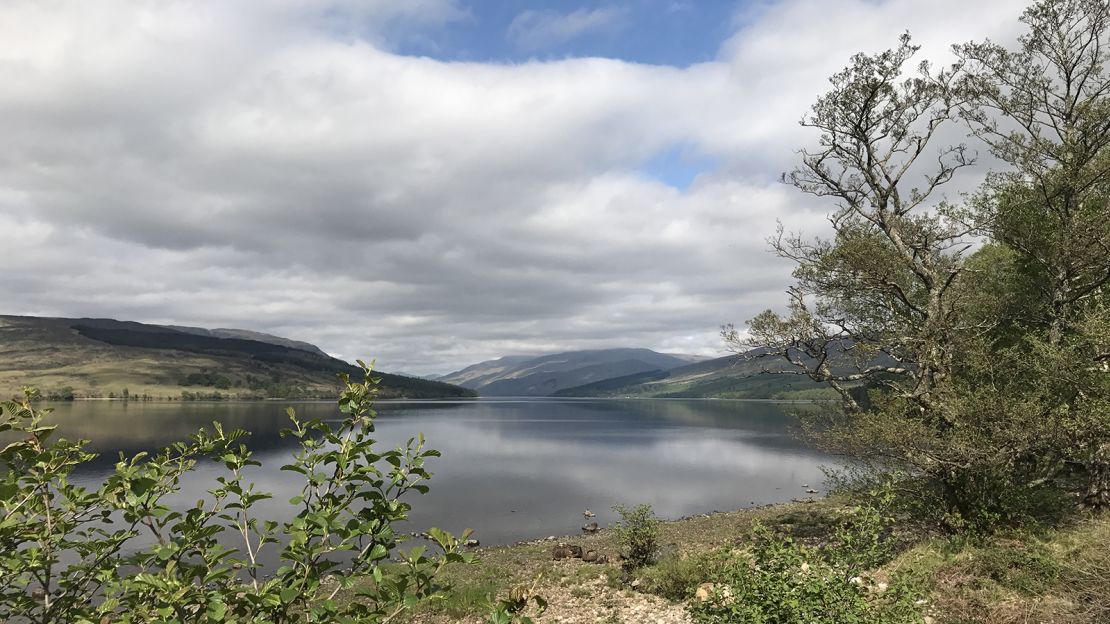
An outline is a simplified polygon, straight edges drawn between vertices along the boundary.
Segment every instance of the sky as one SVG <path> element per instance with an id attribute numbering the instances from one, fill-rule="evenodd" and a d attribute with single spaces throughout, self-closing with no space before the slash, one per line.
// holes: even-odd
<path id="1" fill-rule="evenodd" d="M 771 254 L 766 241 L 780 221 L 788 230 L 820 235 L 834 206 L 802 195 L 778 179 L 818 137 L 796 123 L 853 53 L 889 49 L 906 30 L 922 45 L 921 58 L 950 62 L 949 44 L 987 38 L 1009 42 L 1020 30 L 1021 0 L 626 0 L 622 1 L 412 0 L 4 0 L 0 13 L 0 313 L 132 320 L 155 323 L 245 328 L 312 342 L 337 357 L 376 359 L 381 370 L 434 375 L 500 356 L 607 347 L 645 347 L 667 352 L 724 355 L 718 328 L 783 304 L 792 266 Z"/>

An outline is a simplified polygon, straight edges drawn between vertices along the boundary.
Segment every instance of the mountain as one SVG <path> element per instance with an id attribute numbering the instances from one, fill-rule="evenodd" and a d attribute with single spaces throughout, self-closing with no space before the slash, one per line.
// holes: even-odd
<path id="1" fill-rule="evenodd" d="M 701 359 L 697 356 L 659 353 L 648 349 L 625 348 L 617 349 L 574 351 L 541 356 L 509 356 L 476 364 L 436 379 L 476 390 L 483 396 L 550 396 L 563 389 L 649 371 L 668 370 Z"/>
<path id="2" fill-rule="evenodd" d="M 495 381 L 503 375 L 511 374 L 512 368 L 519 364 L 527 362 L 536 356 L 504 356 L 504 357 L 475 364 L 455 372 L 435 377 L 436 380 L 451 383 L 470 388 L 477 388 L 489 382 Z"/>
<path id="3" fill-rule="evenodd" d="M 157 398 L 334 398 L 338 391 L 337 373 L 347 373 L 357 380 L 362 372 L 350 363 L 332 357 L 310 344 L 246 330 L 182 328 L 107 319 L 80 319 L 0 316 L 0 398 L 17 394 L 22 386 L 32 386 L 55 398 L 85 397 L 146 396 Z M 475 396 L 476 392 L 447 383 L 376 372 L 381 379 L 382 398 L 435 398 Z"/>
<path id="4" fill-rule="evenodd" d="M 650 398 L 729 398 L 752 399 L 811 399 L 835 397 L 835 393 L 825 385 L 813 381 L 804 375 L 763 373 L 764 370 L 789 372 L 795 370 L 780 359 L 758 359 L 756 351 L 742 355 L 733 355 L 664 370 L 651 370 L 562 389 L 552 394 L 558 397 L 627 397 Z"/>

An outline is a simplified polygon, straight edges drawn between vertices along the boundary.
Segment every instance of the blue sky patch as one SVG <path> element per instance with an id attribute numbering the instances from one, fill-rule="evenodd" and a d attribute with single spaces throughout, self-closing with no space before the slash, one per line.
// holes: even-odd
<path id="1" fill-rule="evenodd" d="M 686 190 L 699 174 L 712 170 L 716 165 L 716 159 L 695 153 L 689 146 L 681 145 L 675 145 L 651 158 L 640 168 L 641 172 L 650 177 L 680 190 Z"/>
<path id="2" fill-rule="evenodd" d="M 745 6 L 759 4 L 758 0 L 627 0 L 623 1 L 587 0 L 572 2 L 549 0 L 462 0 L 460 7 L 466 14 L 446 24 L 416 34 L 411 32 L 393 41 L 394 51 L 407 55 L 427 56 L 443 60 L 506 63 L 574 57 L 605 57 L 640 63 L 682 67 L 715 59 L 721 45 L 734 30 L 737 18 L 745 13 Z"/>

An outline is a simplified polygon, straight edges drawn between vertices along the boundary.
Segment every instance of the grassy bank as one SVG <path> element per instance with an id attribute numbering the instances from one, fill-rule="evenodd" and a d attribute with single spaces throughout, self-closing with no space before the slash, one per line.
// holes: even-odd
<path id="1" fill-rule="evenodd" d="M 448 567 L 446 580 L 453 586 L 444 597 L 421 610 L 410 621 L 423 623 L 484 622 L 493 596 L 505 596 L 512 588 L 540 578 L 539 591 L 552 604 L 538 622 L 590 623 L 693 622 L 686 606 L 697 603 L 696 590 L 713 575 L 712 553 L 746 549 L 753 529 L 758 523 L 803 545 L 816 547 L 835 539 L 836 526 L 852 509 L 843 499 L 833 497 L 816 502 L 788 504 L 703 516 L 663 523 L 660 528 L 661 555 L 655 564 L 631 572 L 623 569 L 619 560 L 620 547 L 612 532 L 480 549 L 477 565 Z M 923 622 L 971 624 L 1051 623 L 1094 624 L 1110 622 L 1110 516 L 1080 516 L 1059 527 L 975 539 L 950 538 L 921 531 L 908 522 L 898 523 L 891 539 L 898 543 L 894 558 L 862 575 L 883 589 L 892 577 L 913 578 L 913 598 Z M 554 561 L 551 549 L 561 541 L 609 555 L 611 563 L 597 564 L 575 559 Z"/>

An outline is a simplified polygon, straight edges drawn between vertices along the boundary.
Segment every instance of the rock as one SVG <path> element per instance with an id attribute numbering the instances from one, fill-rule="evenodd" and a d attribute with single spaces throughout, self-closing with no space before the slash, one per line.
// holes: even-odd
<path id="1" fill-rule="evenodd" d="M 607 556 L 591 549 L 586 551 L 582 555 L 581 557 L 584 562 L 589 562 L 599 564 L 605 564 L 609 562 L 609 560 Z"/>
<path id="2" fill-rule="evenodd" d="M 583 554 L 582 548 L 580 546 L 563 543 L 560 543 L 553 549 L 552 554 L 554 560 L 576 558 L 582 558 Z"/>
<path id="3" fill-rule="evenodd" d="M 924 624 L 935 624 L 936 622 L 935 618 L 931 617 L 933 616 L 925 616 L 924 619 Z"/>
<path id="4" fill-rule="evenodd" d="M 696 599 L 701 602 L 705 602 L 709 600 L 715 587 L 713 583 L 703 583 L 697 587 L 695 594 Z"/>
<path id="5" fill-rule="evenodd" d="M 556 536 L 552 535 L 544 539 L 547 541 L 554 541 L 557 539 Z"/>
<path id="6" fill-rule="evenodd" d="M 814 489 L 808 489 L 807 488 L 806 493 L 811 494 L 815 494 L 819 493 L 818 490 Z"/>
<path id="7" fill-rule="evenodd" d="M 480 540 L 476 539 L 467 539 L 462 546 L 472 548 L 478 547 L 480 544 Z"/>
<path id="8" fill-rule="evenodd" d="M 586 518 L 593 518 L 597 515 L 595 513 L 588 509 L 587 509 L 583 512 L 583 516 Z"/>
<path id="9" fill-rule="evenodd" d="M 556 560 L 568 559 L 573 557 L 573 554 L 569 547 L 564 545 L 558 545 L 553 549 L 552 554 L 553 559 Z"/>
<path id="10" fill-rule="evenodd" d="M 718 596 L 723 604 L 730 604 L 732 601 L 732 594 L 729 586 L 722 586 L 719 588 L 715 583 L 703 583 L 696 588 L 695 599 L 701 602 L 706 602 Z"/>
<path id="11" fill-rule="evenodd" d="M 592 522 L 582 526 L 582 531 L 589 533 L 594 533 L 599 532 L 600 528 L 597 522 Z"/>

